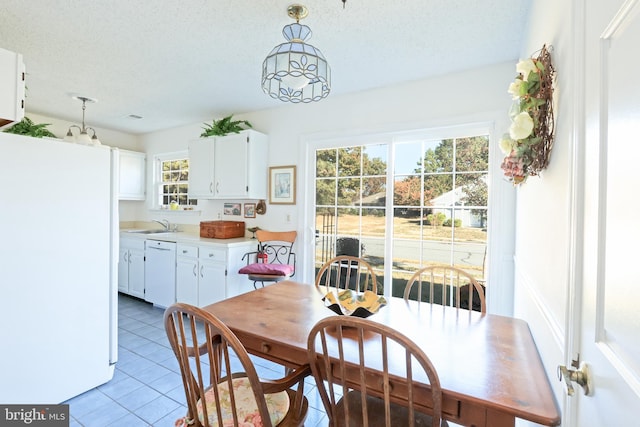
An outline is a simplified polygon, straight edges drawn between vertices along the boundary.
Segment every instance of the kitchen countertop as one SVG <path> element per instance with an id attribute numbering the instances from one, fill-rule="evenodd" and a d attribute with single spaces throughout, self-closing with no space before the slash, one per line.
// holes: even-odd
<path id="1" fill-rule="evenodd" d="M 144 240 L 150 240 L 172 242 L 189 244 L 215 246 L 223 246 L 227 247 L 240 246 L 246 246 L 250 244 L 257 244 L 257 240 L 245 237 L 240 238 L 222 239 L 204 238 L 199 236 L 199 232 L 184 231 L 155 233 L 150 234 L 138 233 L 134 231 L 146 230 L 138 228 L 120 228 L 120 237 L 132 238 Z"/>

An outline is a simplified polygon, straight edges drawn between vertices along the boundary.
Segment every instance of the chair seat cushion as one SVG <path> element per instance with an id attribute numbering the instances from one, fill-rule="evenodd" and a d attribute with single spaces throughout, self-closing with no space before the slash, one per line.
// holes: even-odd
<path id="1" fill-rule="evenodd" d="M 285 276 L 289 276 L 293 273 L 294 269 L 294 265 L 282 264 L 272 264 L 256 263 L 252 263 L 241 268 L 239 271 L 240 274 L 255 274 L 268 275 Z"/>
<path id="2" fill-rule="evenodd" d="M 240 426 L 247 427 L 262 427 L 263 423 L 260 416 L 255 398 L 249 380 L 245 377 L 232 379 L 235 401 L 236 401 L 238 421 Z M 212 427 L 219 427 L 233 426 L 233 417 L 231 405 L 231 400 L 227 381 L 224 381 L 217 385 L 220 395 L 222 419 L 223 424 L 219 426 L 218 421 L 214 390 L 210 388 L 205 394 L 205 398 L 209 423 Z M 286 391 L 270 394 L 264 394 L 272 425 L 275 426 L 283 420 L 289 410 L 290 402 L 289 397 Z M 198 416 L 199 420 L 203 422 L 202 400 L 197 403 Z M 182 425 L 189 426 L 189 420 L 185 418 L 176 421 L 176 426 Z"/>

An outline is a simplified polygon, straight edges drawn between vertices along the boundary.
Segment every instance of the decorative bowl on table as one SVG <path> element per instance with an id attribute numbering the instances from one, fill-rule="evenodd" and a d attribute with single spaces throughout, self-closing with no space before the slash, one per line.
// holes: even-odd
<path id="1" fill-rule="evenodd" d="M 376 294 L 370 290 L 363 293 L 358 293 L 352 290 L 348 289 L 337 293 L 331 292 L 327 293 L 323 298 L 326 306 L 337 314 L 342 315 L 364 318 L 368 317 L 378 312 L 381 307 L 385 306 L 387 302 L 385 298 Z"/>

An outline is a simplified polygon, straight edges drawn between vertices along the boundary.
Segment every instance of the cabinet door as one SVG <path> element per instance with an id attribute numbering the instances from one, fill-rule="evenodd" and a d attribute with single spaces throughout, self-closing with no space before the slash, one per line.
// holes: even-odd
<path id="1" fill-rule="evenodd" d="M 129 294 L 143 299 L 145 295 L 145 275 L 144 254 L 144 250 L 132 249 L 129 252 Z"/>
<path id="2" fill-rule="evenodd" d="M 189 198 L 209 199 L 214 197 L 214 142 L 215 138 L 203 138 L 203 139 L 191 141 L 188 146 L 189 156 Z"/>
<path id="3" fill-rule="evenodd" d="M 124 150 L 118 150 L 119 154 L 119 185 L 118 198 L 121 200 L 145 200 L 145 165 L 146 157 L 145 153 L 136 152 Z"/>
<path id="4" fill-rule="evenodd" d="M 0 128 L 9 127 L 15 122 L 21 121 L 24 116 L 25 72 L 22 55 L 0 48 L 0 93 L 3 93 L 0 97 Z"/>
<path id="5" fill-rule="evenodd" d="M 121 247 L 119 251 L 118 268 L 118 291 L 129 294 L 129 249 Z"/>
<path id="6" fill-rule="evenodd" d="M 199 277 L 198 304 L 200 307 L 214 303 L 222 300 L 226 298 L 225 265 L 220 263 L 207 260 L 199 259 Z"/>
<path id="7" fill-rule="evenodd" d="M 177 257 L 176 284 L 176 301 L 198 306 L 198 286 L 199 282 L 198 277 L 198 260 L 194 258 L 182 257 Z"/>
<path id="8" fill-rule="evenodd" d="M 227 198 L 246 197 L 248 189 L 248 134 L 245 132 L 237 134 L 233 134 L 218 138 L 215 141 L 214 169 L 215 179 L 215 198 Z M 265 157 L 264 161 L 266 165 L 267 160 Z"/>

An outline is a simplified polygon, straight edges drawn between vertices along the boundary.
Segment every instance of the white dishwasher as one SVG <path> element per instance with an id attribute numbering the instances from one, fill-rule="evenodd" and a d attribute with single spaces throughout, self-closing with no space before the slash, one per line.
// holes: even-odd
<path id="1" fill-rule="evenodd" d="M 151 240 L 147 239 L 145 249 L 145 300 L 161 307 L 165 308 L 176 302 L 176 243 L 163 241 Z"/>

